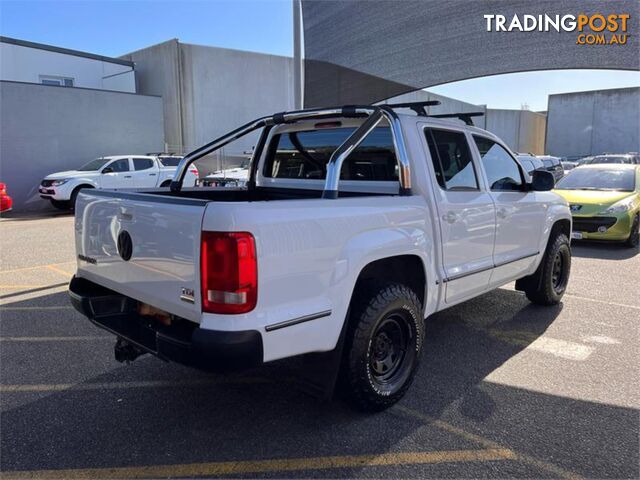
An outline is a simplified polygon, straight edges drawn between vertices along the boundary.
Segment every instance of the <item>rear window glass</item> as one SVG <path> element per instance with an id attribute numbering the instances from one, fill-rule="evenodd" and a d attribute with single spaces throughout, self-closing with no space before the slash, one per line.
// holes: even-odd
<path id="1" fill-rule="evenodd" d="M 325 179 L 327 164 L 333 152 L 356 130 L 352 128 L 337 128 L 283 133 L 273 136 L 264 170 L 264 176 L 271 178 L 302 179 Z M 345 180 L 372 181 L 398 181 L 397 164 L 391 132 L 388 127 L 376 127 L 347 158 L 342 167 L 340 179 Z"/>
<path id="2" fill-rule="evenodd" d="M 135 158 L 133 159 L 134 165 L 134 169 L 137 171 L 144 170 L 152 168 L 154 164 L 152 159 L 142 158 Z"/>
<path id="3" fill-rule="evenodd" d="M 631 158 L 626 156 L 597 156 L 592 159 L 589 163 L 594 164 L 605 164 L 609 163 L 618 164 L 624 164 L 622 163 L 628 164 L 632 163 Z"/>
<path id="4" fill-rule="evenodd" d="M 159 161 L 161 162 L 163 166 L 168 167 L 177 167 L 180 162 L 182 159 L 182 157 L 159 157 Z"/>

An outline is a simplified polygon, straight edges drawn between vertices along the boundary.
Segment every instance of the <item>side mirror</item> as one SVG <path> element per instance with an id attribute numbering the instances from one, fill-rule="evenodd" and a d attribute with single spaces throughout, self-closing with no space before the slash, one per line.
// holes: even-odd
<path id="1" fill-rule="evenodd" d="M 104 174 L 109 173 L 113 173 L 113 171 L 114 171 L 112 167 L 105 167 L 102 171 L 101 173 Z"/>
<path id="2" fill-rule="evenodd" d="M 532 175 L 532 180 L 530 186 L 531 190 L 538 191 L 549 191 L 553 189 L 555 185 L 555 180 L 554 175 L 550 172 L 546 170 L 534 170 L 531 175 Z"/>

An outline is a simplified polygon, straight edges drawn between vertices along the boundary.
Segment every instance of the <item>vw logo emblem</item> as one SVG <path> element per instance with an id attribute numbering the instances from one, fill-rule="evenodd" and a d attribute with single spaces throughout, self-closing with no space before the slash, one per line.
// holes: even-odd
<path id="1" fill-rule="evenodd" d="M 126 230 L 122 230 L 119 234 L 117 238 L 117 250 L 119 254 L 124 261 L 128 261 L 132 257 L 133 247 L 132 240 L 130 234 Z"/>
<path id="2" fill-rule="evenodd" d="M 570 206 L 570 211 L 575 212 L 580 211 L 582 207 L 582 205 L 575 205 L 575 204 Z"/>

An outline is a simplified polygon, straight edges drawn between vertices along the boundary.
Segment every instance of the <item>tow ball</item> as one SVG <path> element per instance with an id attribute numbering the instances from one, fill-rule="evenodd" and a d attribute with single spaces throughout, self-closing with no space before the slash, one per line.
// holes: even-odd
<path id="1" fill-rule="evenodd" d="M 114 347 L 114 351 L 115 359 L 119 362 L 128 364 L 132 362 L 137 358 L 147 352 L 138 347 L 128 342 L 122 338 L 118 336 Z"/>

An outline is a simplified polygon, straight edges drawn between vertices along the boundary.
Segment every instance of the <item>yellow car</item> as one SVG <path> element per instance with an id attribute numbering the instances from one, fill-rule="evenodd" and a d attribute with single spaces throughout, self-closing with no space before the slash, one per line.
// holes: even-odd
<path id="1" fill-rule="evenodd" d="M 572 170 L 556 184 L 555 191 L 568 201 L 573 219 L 572 239 L 623 241 L 630 247 L 637 248 L 640 242 L 640 166 L 627 164 L 596 164 L 581 166 Z"/>

